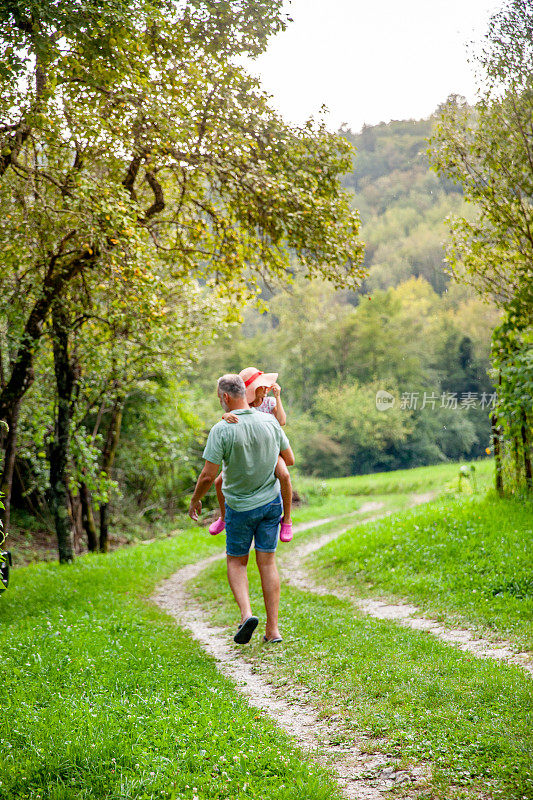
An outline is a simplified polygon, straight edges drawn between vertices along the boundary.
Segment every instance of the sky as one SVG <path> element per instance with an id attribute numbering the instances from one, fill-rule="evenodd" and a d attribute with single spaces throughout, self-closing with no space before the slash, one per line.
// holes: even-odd
<path id="1" fill-rule="evenodd" d="M 428 117 L 451 93 L 464 95 L 470 102 L 475 99 L 475 83 L 472 65 L 468 63 L 467 43 L 482 40 L 491 13 L 502 7 L 503 0 L 291 0 L 285 0 L 285 10 L 294 20 L 285 31 L 272 39 L 266 52 L 251 64 L 251 70 L 260 78 L 264 89 L 273 96 L 272 103 L 289 122 L 300 124 L 318 113 L 322 104 L 328 107 L 327 126 L 334 131 L 344 122 L 356 133 L 365 124 L 371 125 L 390 120 Z"/>

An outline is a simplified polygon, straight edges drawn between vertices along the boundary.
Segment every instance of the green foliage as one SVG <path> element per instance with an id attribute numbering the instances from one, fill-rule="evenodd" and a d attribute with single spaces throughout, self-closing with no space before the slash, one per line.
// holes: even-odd
<path id="1" fill-rule="evenodd" d="M 339 446 L 349 459 L 342 473 L 369 472 L 377 467 L 385 468 L 395 461 L 389 454 L 392 450 L 400 448 L 412 429 L 410 425 L 410 415 L 403 413 L 398 406 L 386 414 L 376 409 L 376 392 L 384 388 L 388 391 L 396 387 L 376 381 L 367 383 L 362 387 L 356 383 L 330 388 L 321 387 L 317 393 L 315 405 L 316 416 L 322 419 L 327 428 L 328 434 Z M 321 475 L 326 473 L 314 458 L 302 466 L 312 472 L 319 467 Z"/>
<path id="2" fill-rule="evenodd" d="M 296 452 L 298 466 L 303 472 L 327 477 L 434 463 L 451 459 L 483 456 L 490 437 L 487 402 L 481 407 L 483 392 L 487 399 L 493 392 L 487 372 L 489 365 L 489 330 L 497 320 L 494 310 L 458 291 L 439 296 L 424 279 L 412 279 L 394 288 L 373 293 L 371 300 L 363 296 L 356 308 L 324 284 L 296 282 L 291 293 L 271 297 L 267 314 L 248 313 L 243 328 L 209 348 L 193 384 L 214 399 L 214 376 L 253 365 L 266 371 L 278 371 L 288 412 L 287 431 Z M 388 390 L 395 398 L 395 405 L 384 412 L 376 409 L 377 390 Z M 476 395 L 476 408 L 461 408 L 460 399 L 469 392 Z M 448 393 L 456 393 L 458 408 L 446 408 L 441 398 Z M 401 404 L 402 395 L 416 396 L 416 409 Z M 424 406 L 424 393 L 435 398 Z"/>
<path id="3" fill-rule="evenodd" d="M 152 520 L 159 514 L 173 514 L 184 507 L 186 494 L 194 483 L 200 460 L 204 435 L 203 425 L 194 411 L 190 410 L 191 398 L 176 381 L 169 381 L 165 386 L 152 382 L 143 382 L 130 396 L 126 404 L 123 423 L 121 448 L 118 454 L 116 468 L 123 492 L 134 499 L 139 508 L 148 509 L 147 519 Z"/>
<path id="4" fill-rule="evenodd" d="M 440 295 L 450 283 L 445 273 L 442 243 L 447 237 L 445 217 L 463 208 L 461 187 L 445 177 L 438 177 L 431 171 L 426 152 L 427 140 L 434 126 L 434 118 L 425 120 L 394 121 L 373 126 L 365 126 L 359 135 L 346 129 L 343 133 L 356 150 L 352 168 L 344 179 L 344 184 L 354 192 L 353 203 L 360 211 L 362 223 L 362 236 L 365 242 L 365 261 L 370 273 L 364 285 L 368 291 L 388 288 L 412 277 L 424 277 Z"/>
<path id="5" fill-rule="evenodd" d="M 5 537 L 1 520 L 0 521 L 0 547 L 2 547 L 5 541 Z M 0 492 L 0 509 L 4 509 L 4 505 L 1 499 L 2 495 L 3 496 Z M 0 554 L 0 563 L 4 563 L 5 559 L 3 555 L 4 554 Z"/>
<path id="6" fill-rule="evenodd" d="M 20 403 L 36 379 L 40 383 L 21 416 L 23 456 L 29 490 L 47 490 L 46 459 L 70 437 L 70 487 L 86 483 L 97 503 L 105 501 L 112 485 L 98 457 L 112 414 L 138 386 L 182 372 L 214 329 L 240 317 L 240 308 L 255 295 L 264 277 L 278 284 L 292 281 L 294 265 L 309 278 L 319 276 L 338 286 L 358 287 L 363 277 L 362 246 L 357 237 L 359 222 L 338 179 L 351 163 L 351 148 L 343 138 L 329 133 L 321 121 L 291 128 L 271 108 L 257 81 L 247 73 L 239 56 L 255 56 L 263 50 L 269 36 L 286 26 L 280 0 L 218 3 L 91 2 L 82 10 L 76 2 L 13 2 L 0 4 L 0 205 L 4 210 L 0 223 L 0 356 L 0 416 L 17 418 Z M 178 446 L 190 447 L 189 423 L 182 416 L 183 437 L 171 423 L 167 441 L 148 426 L 144 450 L 133 442 L 126 458 L 129 487 L 140 486 L 138 500 L 154 495 L 166 502 L 185 481 L 186 468 L 175 466 L 180 475 L 163 487 L 161 458 L 177 459 Z M 70 397 L 59 397 L 50 376 L 57 363 L 58 317 L 66 338 L 64 362 L 73 380 Z M 59 433 L 58 409 L 67 406 L 71 417 Z M 135 456 L 144 467 L 144 478 L 132 467 Z M 144 412 L 150 409 L 149 391 Z"/>
<path id="7" fill-rule="evenodd" d="M 452 176 L 462 184 L 466 197 L 479 213 L 472 219 L 459 216 L 453 219 L 452 230 L 453 239 L 448 252 L 448 261 L 458 278 L 473 285 L 480 293 L 487 295 L 498 305 L 506 306 L 512 302 L 522 315 L 530 315 L 533 302 L 530 265 L 533 254 L 529 231 L 531 220 L 529 198 L 533 189 L 533 174 L 529 144 L 522 134 L 530 119 L 533 106 L 533 94 L 524 90 L 518 95 L 509 87 L 503 97 L 496 99 L 489 96 L 472 109 L 462 100 L 452 96 L 442 111 L 441 121 L 433 140 L 433 159 L 439 171 Z"/>
<path id="8" fill-rule="evenodd" d="M 498 434 L 504 462 L 502 469 L 505 478 L 504 485 L 509 493 L 529 492 L 533 487 L 531 472 L 531 444 L 533 432 L 533 327 L 525 325 L 518 315 L 514 314 L 512 305 L 501 324 L 494 331 L 492 346 L 492 355 L 494 374 L 498 380 L 498 395 L 497 418 L 499 422 Z"/>
<path id="9" fill-rule="evenodd" d="M 478 62 L 484 89 L 482 100 L 471 110 L 461 98 L 451 97 L 443 109 L 433 140 L 433 159 L 437 170 L 461 183 L 467 199 L 478 212 L 473 218 L 457 217 L 452 221 L 452 241 L 447 258 L 459 279 L 474 286 L 480 294 L 490 298 L 505 311 L 504 321 L 496 331 L 493 346 L 493 362 L 499 390 L 498 418 L 495 422 L 495 436 L 503 437 L 499 448 L 509 454 L 514 466 L 514 477 L 505 484 L 513 490 L 519 490 L 523 482 L 530 491 L 533 487 L 531 460 L 533 436 L 533 419 L 531 415 L 531 333 L 533 322 L 533 241 L 531 235 L 533 220 L 531 197 L 533 193 L 533 167 L 530 128 L 533 109 L 533 80 L 531 76 L 531 36 L 533 28 L 531 8 L 519 0 L 512 0 L 492 18 Z M 503 474 L 499 452 L 497 466 L 497 485 L 500 492 L 499 476 Z"/>

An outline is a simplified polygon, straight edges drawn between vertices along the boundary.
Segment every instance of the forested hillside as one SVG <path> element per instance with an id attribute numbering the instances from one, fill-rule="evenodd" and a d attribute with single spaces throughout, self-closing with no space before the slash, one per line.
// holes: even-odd
<path id="1" fill-rule="evenodd" d="M 488 374 L 491 331 L 497 321 L 497 312 L 454 283 L 445 270 L 443 243 L 447 234 L 446 217 L 463 207 L 462 191 L 448 179 L 438 177 L 429 167 L 427 152 L 432 120 L 393 122 L 363 129 L 362 133 L 342 132 L 355 148 L 353 171 L 345 176 L 344 184 L 353 194 L 353 205 L 360 211 L 369 275 L 359 292 L 336 292 L 324 284 L 297 279 L 291 292 L 269 297 L 267 313 L 247 312 L 244 325 L 223 337 L 201 362 L 191 385 L 213 395 L 217 375 L 252 365 L 267 371 L 278 371 L 289 416 L 287 430 L 295 446 L 300 470 L 323 476 L 353 474 L 483 456 L 490 442 L 489 409 L 495 399 Z M 387 412 L 376 409 L 376 392 L 389 391 L 396 400 Z"/>
<path id="2" fill-rule="evenodd" d="M 366 247 L 365 263 L 371 272 L 365 285 L 367 289 L 387 288 L 411 277 L 421 277 L 428 281 L 437 293 L 441 294 L 450 281 L 443 268 L 443 242 L 447 235 L 446 217 L 463 206 L 461 188 L 448 179 L 439 176 L 429 168 L 427 150 L 433 122 L 429 120 L 402 120 L 365 128 L 357 135 L 348 130 L 342 132 L 356 150 L 353 172 L 345 176 L 344 183 L 354 194 L 354 204 L 361 216 Z"/>

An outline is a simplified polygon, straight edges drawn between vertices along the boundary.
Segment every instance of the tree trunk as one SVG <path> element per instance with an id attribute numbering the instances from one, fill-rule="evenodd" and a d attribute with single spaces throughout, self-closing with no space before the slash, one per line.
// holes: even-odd
<path id="1" fill-rule="evenodd" d="M 496 413 L 491 414 L 491 422 L 493 446 L 495 461 L 495 486 L 497 493 L 503 497 L 502 461 L 501 456 L 501 430 L 498 425 Z"/>
<path id="2" fill-rule="evenodd" d="M 33 382 L 34 378 L 34 358 L 36 346 L 42 336 L 45 322 L 48 316 L 52 304 L 68 284 L 82 269 L 88 259 L 83 256 L 73 260 L 62 269 L 56 272 L 54 268 L 61 251 L 68 241 L 68 234 L 58 248 L 58 254 L 51 259 L 48 270 L 43 282 L 42 290 L 28 317 L 14 361 L 10 377 L 0 393 L 0 418 L 7 418 L 16 403 L 20 401 Z M 94 255 L 89 258 L 94 261 Z"/>
<path id="3" fill-rule="evenodd" d="M 82 508 L 82 522 L 86 533 L 89 552 L 96 552 L 98 548 L 98 536 L 92 507 L 92 503 L 89 491 L 87 485 L 82 482 L 79 489 Z"/>
<path id="4" fill-rule="evenodd" d="M 123 406 L 124 401 L 122 397 L 118 397 L 113 406 L 103 455 L 102 466 L 102 472 L 108 477 L 112 468 L 119 439 L 122 420 Z M 103 503 L 100 508 L 100 532 L 99 547 L 101 552 L 108 552 L 109 547 L 108 534 L 108 503 Z"/>
<path id="5" fill-rule="evenodd" d="M 9 413 L 5 415 L 4 420 L 9 429 L 4 429 L 3 445 L 5 450 L 3 470 L 0 485 L 1 499 L 5 508 L 1 511 L 2 529 L 2 535 L 4 539 L 9 533 L 10 518 L 11 496 L 16 453 L 18 426 L 18 420 L 21 403 L 21 398 L 9 409 Z"/>
<path id="6" fill-rule="evenodd" d="M 103 503 L 100 507 L 100 524 L 99 547 L 100 552 L 105 553 L 109 552 L 109 543 L 108 520 L 108 503 Z"/>
<path id="7" fill-rule="evenodd" d="M 69 506 L 73 525 L 74 547 L 74 553 L 79 556 L 82 552 L 82 543 L 84 528 L 82 522 L 82 513 L 81 500 L 79 495 L 73 495 L 69 488 L 68 496 L 69 500 Z"/>
<path id="8" fill-rule="evenodd" d="M 513 444 L 513 459 L 515 474 L 515 479 L 517 491 L 521 483 L 521 476 L 522 472 L 521 457 L 520 451 L 521 449 L 519 440 L 518 435 L 514 434 L 512 438 Z"/>
<path id="9" fill-rule="evenodd" d="M 523 448 L 524 468 L 526 480 L 526 484 L 529 491 L 533 488 L 533 483 L 530 445 L 528 429 L 528 424 L 526 411 L 523 407 L 521 414 L 522 418 L 521 433 Z"/>
<path id="10" fill-rule="evenodd" d="M 74 385 L 74 375 L 68 352 L 68 328 L 66 315 L 59 304 L 54 304 L 52 311 L 53 329 L 54 333 L 53 348 L 57 395 L 57 409 L 55 422 L 54 439 L 50 447 L 50 477 L 52 504 L 60 563 L 71 562 L 74 558 L 73 543 L 73 522 L 70 510 L 68 486 L 68 459 L 70 432 L 71 402 Z"/>
<path id="11" fill-rule="evenodd" d="M 1 385 L 0 396 L 0 420 L 4 420 L 10 428 L 5 438 L 5 456 L 0 488 L 4 495 L 3 502 L 6 507 L 2 514 L 6 534 L 9 528 L 11 490 L 13 477 L 14 461 L 16 453 L 17 425 L 22 399 L 34 381 L 34 360 L 35 350 L 43 332 L 44 324 L 54 300 L 64 289 L 67 284 L 86 266 L 91 266 L 97 261 L 97 253 L 93 251 L 91 256 L 85 254 L 75 258 L 56 271 L 56 263 L 71 235 L 67 234 L 59 245 L 57 253 L 51 258 L 40 295 L 29 314 L 14 362 L 9 379 Z"/>

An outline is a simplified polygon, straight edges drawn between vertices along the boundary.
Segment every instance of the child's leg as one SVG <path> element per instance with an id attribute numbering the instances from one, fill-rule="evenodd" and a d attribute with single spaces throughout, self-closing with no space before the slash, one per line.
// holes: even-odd
<path id="1" fill-rule="evenodd" d="M 291 519 L 292 495 L 292 486 L 288 468 L 281 456 L 279 456 L 275 471 L 275 475 L 280 482 L 280 487 L 283 505 L 283 514 L 282 523 L 288 523 Z"/>
<path id="2" fill-rule="evenodd" d="M 215 481 L 215 487 L 220 509 L 220 517 L 215 520 L 209 527 L 209 533 L 212 535 L 216 535 L 222 532 L 225 527 L 225 499 L 222 490 L 222 474 L 219 474 Z"/>
<path id="3" fill-rule="evenodd" d="M 224 495 L 222 491 L 222 472 L 217 477 L 215 481 L 215 488 L 220 509 L 220 515 L 221 519 L 225 520 L 225 499 Z"/>

